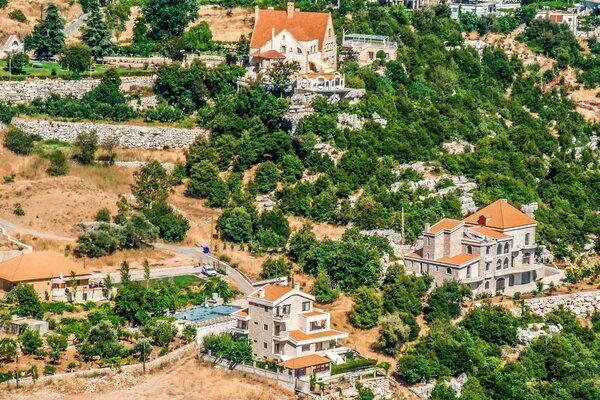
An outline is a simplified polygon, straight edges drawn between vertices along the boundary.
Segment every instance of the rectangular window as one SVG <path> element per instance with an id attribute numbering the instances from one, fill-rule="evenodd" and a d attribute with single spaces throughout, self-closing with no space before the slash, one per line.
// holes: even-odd
<path id="1" fill-rule="evenodd" d="M 300 54 L 301 56 L 302 52 L 302 49 L 298 47 L 297 50 L 297 54 Z"/>
<path id="2" fill-rule="evenodd" d="M 307 302 L 303 302 L 302 305 L 302 311 L 305 312 L 310 310 L 310 303 L 308 300 Z"/>
<path id="3" fill-rule="evenodd" d="M 267 343 L 265 342 L 263 342 L 263 345 L 264 349 L 267 349 Z"/>
<path id="4" fill-rule="evenodd" d="M 287 304 L 288 305 L 283 305 L 282 308 L 282 313 L 285 314 L 290 314 L 291 310 L 291 305 Z"/>
<path id="5" fill-rule="evenodd" d="M 266 324 L 264 324 L 264 330 L 267 331 L 268 329 L 268 325 Z"/>
<path id="6" fill-rule="evenodd" d="M 311 351 L 310 350 L 310 345 L 302 345 L 301 350 L 303 352 Z"/>
<path id="7" fill-rule="evenodd" d="M 325 346 L 324 347 L 324 342 L 320 342 L 316 343 L 315 351 L 320 351 L 324 350 Z"/>

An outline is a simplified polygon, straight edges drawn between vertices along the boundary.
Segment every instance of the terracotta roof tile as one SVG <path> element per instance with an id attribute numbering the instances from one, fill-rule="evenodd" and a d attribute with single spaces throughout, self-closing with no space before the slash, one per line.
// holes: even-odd
<path id="1" fill-rule="evenodd" d="M 463 224 L 463 221 L 447 218 L 443 218 L 443 219 L 439 221 L 435 224 L 431 226 L 428 233 L 436 234 L 442 231 L 443 230 L 452 230 L 459 226 L 459 225 Z"/>
<path id="2" fill-rule="evenodd" d="M 264 300 L 272 302 L 276 301 L 283 296 L 294 289 L 291 287 L 275 285 L 271 284 L 268 284 L 263 287 L 250 294 L 249 297 L 256 299 Z M 259 293 L 262 288 L 266 292 L 263 298 L 259 298 Z"/>
<path id="3" fill-rule="evenodd" d="M 470 261 L 472 261 L 478 258 L 476 255 L 471 255 L 464 253 L 462 253 L 452 257 L 443 257 L 436 260 L 434 261 L 436 261 L 449 264 L 458 265 L 462 265 Z"/>
<path id="4" fill-rule="evenodd" d="M 466 223 L 474 225 L 483 225 L 491 228 L 506 229 L 527 225 L 538 224 L 535 220 L 508 203 L 506 200 L 500 199 L 481 209 L 464 219 Z"/>
<path id="5" fill-rule="evenodd" d="M 289 369 L 300 369 L 312 366 L 327 364 L 331 364 L 331 360 L 325 357 L 315 354 L 314 354 L 293 358 L 289 360 L 282 362 L 276 365 Z"/>
<path id="6" fill-rule="evenodd" d="M 281 31 L 286 30 L 298 41 L 305 41 L 318 40 L 319 51 L 322 47 L 330 17 L 328 13 L 310 12 L 295 10 L 292 18 L 288 18 L 287 11 L 283 10 L 275 10 L 263 9 L 259 10 L 255 23 L 250 45 L 251 48 L 260 48 L 270 40 L 272 36 L 272 29 L 275 28 L 275 35 L 279 34 Z"/>
<path id="7" fill-rule="evenodd" d="M 423 250 L 422 248 L 415 251 L 405 255 L 405 257 L 422 258 L 423 258 L 422 253 L 423 255 Z"/>
<path id="8" fill-rule="evenodd" d="M 58 278 L 62 272 L 64 278 L 68 279 L 72 270 L 78 276 L 91 274 L 89 270 L 84 269 L 82 265 L 65 256 L 61 253 L 48 251 L 38 251 L 40 252 L 24 253 L 16 257 L 0 263 L 0 278 L 12 282 L 19 282 L 54 278 Z"/>
<path id="9" fill-rule="evenodd" d="M 308 312 L 302 313 L 303 316 L 308 317 L 322 315 L 328 314 L 326 312 L 320 311 L 312 311 Z"/>
<path id="10" fill-rule="evenodd" d="M 240 310 L 233 313 L 232 314 L 233 316 L 237 316 L 240 317 L 245 318 L 249 316 L 248 308 L 247 308 Z"/>
<path id="11" fill-rule="evenodd" d="M 279 52 L 275 50 L 269 50 L 265 52 L 257 54 L 258 57 L 266 59 L 285 59 L 285 56 Z"/>
<path id="12" fill-rule="evenodd" d="M 510 238 L 510 236 L 502 233 L 498 231 L 482 226 L 478 226 L 480 227 L 471 228 L 471 230 L 479 233 L 492 238 L 502 239 L 505 238 Z"/>

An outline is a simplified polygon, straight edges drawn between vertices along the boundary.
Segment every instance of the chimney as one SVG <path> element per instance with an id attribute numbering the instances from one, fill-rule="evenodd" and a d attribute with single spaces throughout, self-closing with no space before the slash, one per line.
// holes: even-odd
<path id="1" fill-rule="evenodd" d="M 298 283 L 294 283 L 294 289 L 298 291 L 300 290 L 300 284 Z"/>
<path id="2" fill-rule="evenodd" d="M 293 18 L 294 16 L 295 7 L 295 3 L 293 2 L 288 2 L 287 5 L 287 17 L 289 18 Z"/>
<path id="3" fill-rule="evenodd" d="M 271 42 L 271 50 L 274 50 L 275 31 L 275 29 L 276 28 L 272 27 L 272 33 L 271 37 L 272 35 Z"/>
<path id="4" fill-rule="evenodd" d="M 260 288 L 258 293 L 258 297 L 262 299 L 263 298 L 265 297 L 265 292 L 264 288 Z"/>
<path id="5" fill-rule="evenodd" d="M 425 233 L 428 233 L 430 229 L 430 226 L 432 226 L 428 223 L 426 223 L 424 229 Z"/>

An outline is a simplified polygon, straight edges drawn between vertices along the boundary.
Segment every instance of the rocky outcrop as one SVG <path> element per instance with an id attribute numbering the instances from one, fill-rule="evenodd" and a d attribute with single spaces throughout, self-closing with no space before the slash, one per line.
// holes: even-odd
<path id="1" fill-rule="evenodd" d="M 16 127 L 27 133 L 39 135 L 46 140 L 53 139 L 73 143 L 79 134 L 93 131 L 97 133 L 100 143 L 109 138 L 118 138 L 118 147 L 133 148 L 162 149 L 167 148 L 186 148 L 190 146 L 198 135 L 208 136 L 208 131 L 201 129 L 185 129 L 166 127 L 129 125 L 117 125 L 101 123 L 73 122 L 67 122 L 37 119 L 13 118 L 12 124 Z"/>
<path id="2" fill-rule="evenodd" d="M 35 79 L 24 81 L 0 81 L 0 102 L 4 102 L 14 104 L 28 104 L 36 98 L 47 99 L 52 94 L 57 94 L 63 96 L 71 95 L 80 98 L 100 84 L 100 79 L 94 79 L 68 80 L 58 79 Z M 127 92 L 141 88 L 152 88 L 156 77 L 145 76 L 143 77 L 122 77 L 121 90 Z"/>
<path id="3" fill-rule="evenodd" d="M 591 292 L 587 292 L 563 295 L 534 298 L 525 300 L 524 304 L 533 314 L 543 316 L 557 309 L 561 306 L 580 317 L 586 316 L 600 310 L 600 291 L 595 291 Z"/>
<path id="4" fill-rule="evenodd" d="M 517 328 L 517 337 L 521 345 L 528 345 L 532 343 L 536 339 L 542 336 L 548 336 L 559 333 L 562 329 L 562 326 L 560 324 L 554 325 L 548 325 L 544 323 L 533 323 L 527 325 L 527 328 Z"/>

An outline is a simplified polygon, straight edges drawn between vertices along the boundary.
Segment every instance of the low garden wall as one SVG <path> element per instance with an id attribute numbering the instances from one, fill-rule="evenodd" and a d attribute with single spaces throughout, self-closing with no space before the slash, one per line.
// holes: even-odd
<path id="1" fill-rule="evenodd" d="M 14 104 L 28 104 L 36 98 L 48 99 L 52 93 L 63 96 L 70 95 L 78 97 L 82 97 L 87 93 L 99 85 L 100 79 L 63 80 L 65 79 L 33 79 L 24 81 L 0 81 L 0 102 L 4 102 Z M 127 92 L 139 88 L 152 88 L 155 81 L 155 77 L 149 76 L 140 76 L 138 77 L 121 77 L 121 90 Z"/>
<path id="2" fill-rule="evenodd" d="M 208 136 L 208 131 L 201 129 L 186 129 L 166 127 L 106 124 L 104 123 L 70 122 L 36 119 L 13 118 L 12 125 L 27 133 L 39 135 L 46 140 L 53 139 L 73 143 L 80 133 L 96 132 L 100 143 L 109 138 L 118 138 L 118 147 L 158 149 L 169 148 L 188 148 L 198 135 Z"/>
<path id="3" fill-rule="evenodd" d="M 91 378 L 101 376 L 112 375 L 120 373 L 143 374 L 143 363 L 139 363 L 113 368 L 108 367 L 76 371 L 69 373 L 63 373 L 54 375 L 40 376 L 35 382 L 29 377 L 19 379 L 19 386 L 22 387 L 35 385 L 46 385 L 51 383 L 58 382 L 75 378 Z M 155 359 L 146 363 L 146 372 L 150 372 L 157 369 L 161 369 L 170 364 L 183 358 L 184 357 L 195 353 L 196 349 L 196 343 L 192 342 L 161 357 Z M 7 381 L 9 388 L 16 388 L 16 380 Z"/>
<path id="4" fill-rule="evenodd" d="M 563 295 L 552 296 L 535 298 L 524 300 L 524 305 L 534 314 L 542 316 L 555 310 L 561 306 L 578 316 L 585 316 L 600 310 L 600 291 L 592 291 L 590 292 L 585 292 Z"/>

